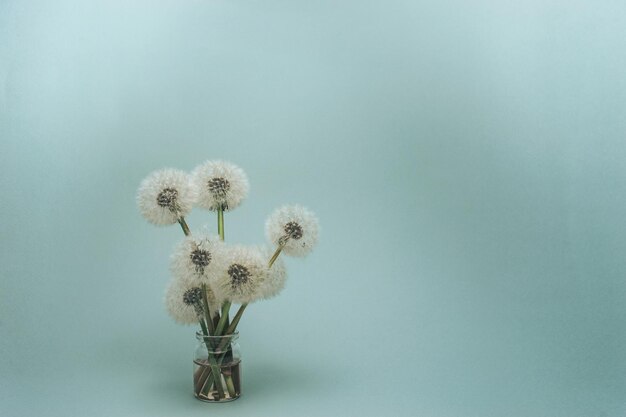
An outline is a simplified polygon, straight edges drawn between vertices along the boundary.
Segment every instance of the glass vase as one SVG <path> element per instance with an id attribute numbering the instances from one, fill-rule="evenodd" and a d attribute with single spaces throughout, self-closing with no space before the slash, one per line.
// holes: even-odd
<path id="1" fill-rule="evenodd" d="M 238 331 L 231 335 L 217 336 L 206 336 L 200 332 L 196 333 L 197 344 L 194 354 L 193 384 L 195 397 L 201 401 L 212 402 L 223 402 L 235 400 L 241 395 L 241 356 L 238 341 Z"/>

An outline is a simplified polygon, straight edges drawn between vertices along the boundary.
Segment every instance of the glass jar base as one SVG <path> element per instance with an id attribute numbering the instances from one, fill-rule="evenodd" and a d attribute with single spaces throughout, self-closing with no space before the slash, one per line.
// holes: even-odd
<path id="1" fill-rule="evenodd" d="M 197 395 L 194 395 L 195 398 L 200 401 L 207 403 L 223 403 L 235 401 L 241 397 L 237 396 L 233 398 L 225 398 L 220 400 L 214 399 L 209 399 L 201 397 Z"/>
<path id="2" fill-rule="evenodd" d="M 217 403 L 234 401 L 240 397 L 241 393 L 241 384 L 240 361 L 234 362 L 217 364 L 214 360 L 212 365 L 208 360 L 194 360 L 194 395 L 199 401 Z M 217 384 L 214 377 L 217 373 Z"/>

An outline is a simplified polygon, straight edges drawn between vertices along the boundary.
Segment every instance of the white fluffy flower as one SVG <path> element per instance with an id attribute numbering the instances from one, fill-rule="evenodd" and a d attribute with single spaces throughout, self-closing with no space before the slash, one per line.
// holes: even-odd
<path id="1" fill-rule="evenodd" d="M 187 215 L 191 210 L 194 204 L 197 194 L 194 187 L 191 183 L 190 178 L 185 172 L 174 169 L 164 169 L 153 172 L 142 181 L 139 187 L 137 195 L 137 204 L 142 215 L 151 223 L 158 225 L 168 225 L 176 223 L 178 219 Z"/>
<path id="2" fill-rule="evenodd" d="M 218 237 L 213 237 L 203 234 L 186 236 L 176 247 L 171 258 L 171 271 L 174 276 L 182 279 L 191 280 L 197 280 L 208 284 L 210 276 L 216 273 L 219 263 L 220 249 L 223 245 Z"/>
<path id="3" fill-rule="evenodd" d="M 258 248 L 238 245 L 236 246 L 228 246 L 223 250 L 222 265 L 219 273 L 211 277 L 211 287 L 218 298 L 240 304 L 251 302 L 263 296 L 261 290 L 268 276 L 267 260 L 264 254 Z"/>
<path id="4" fill-rule="evenodd" d="M 268 218 L 265 226 L 265 230 L 267 238 L 272 244 L 277 246 L 283 244 L 283 252 L 288 255 L 301 257 L 307 255 L 313 248 L 316 244 L 318 239 L 319 227 L 318 221 L 313 212 L 299 205 L 288 205 L 276 209 Z"/>
<path id="5" fill-rule="evenodd" d="M 204 309 L 203 305 L 201 283 L 196 280 L 189 280 L 174 278 L 169 284 L 165 294 L 165 301 L 166 308 L 170 316 L 177 322 L 181 324 L 197 324 L 202 316 L 204 318 Z M 207 287 L 207 300 L 213 316 L 219 309 L 222 305 L 216 298 L 212 290 Z"/>
<path id="6" fill-rule="evenodd" d="M 169 283 L 165 296 L 165 305 L 170 316 L 177 322 L 181 324 L 191 324 L 198 323 L 203 314 L 203 309 L 201 288 L 190 281 L 179 279 L 174 279 Z"/>
<path id="7" fill-rule="evenodd" d="M 249 190 L 249 184 L 248 179 L 244 171 L 237 166 L 231 163 L 223 161 L 208 161 L 195 169 L 192 173 L 192 180 L 198 192 L 197 206 L 214 211 L 221 207 L 225 210 L 231 210 L 239 206 L 246 197 Z"/>
<path id="8" fill-rule="evenodd" d="M 260 297 L 267 299 L 277 296 L 284 288 L 287 277 L 287 273 L 284 262 L 281 258 L 277 258 L 274 262 L 272 266 L 268 268 L 268 273 L 265 281 L 259 290 Z M 262 251 L 262 252 L 266 261 L 270 259 L 275 251 L 266 247 Z"/>

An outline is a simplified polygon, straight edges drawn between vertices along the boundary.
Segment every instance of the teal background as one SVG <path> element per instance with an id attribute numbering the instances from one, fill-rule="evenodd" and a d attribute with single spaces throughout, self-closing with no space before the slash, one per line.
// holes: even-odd
<path id="1" fill-rule="evenodd" d="M 5 0 L 0 5 L 0 416 L 423 416 L 626 417 L 626 256 L 626 4 L 621 1 L 209 1 L 61 1 L 37 2 Z M 133 200 L 140 180 L 154 169 L 170 166 L 188 170 L 213 157 L 231 160 L 247 170 L 252 186 L 248 201 L 225 218 L 227 241 L 261 244 L 265 217 L 281 203 L 301 203 L 316 211 L 323 225 L 319 246 L 307 259 L 287 259 L 291 279 L 281 297 L 249 307 L 240 326 L 244 358 L 244 397 L 229 405 L 207 405 L 192 399 L 191 362 L 195 328 L 176 326 L 162 306 L 170 250 L 182 235 L 178 227 L 156 228 L 143 221 Z M 192 228 L 216 224 L 211 214 L 196 210 L 188 220 Z"/>

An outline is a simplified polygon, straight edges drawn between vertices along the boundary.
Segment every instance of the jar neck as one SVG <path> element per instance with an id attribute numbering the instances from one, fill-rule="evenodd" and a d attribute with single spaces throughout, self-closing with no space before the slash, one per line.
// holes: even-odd
<path id="1" fill-rule="evenodd" d="M 230 334 L 221 336 L 217 336 L 205 335 L 201 332 L 199 330 L 196 334 L 196 339 L 201 342 L 222 343 L 233 343 L 237 341 L 239 337 L 239 333 L 237 332 Z"/>

